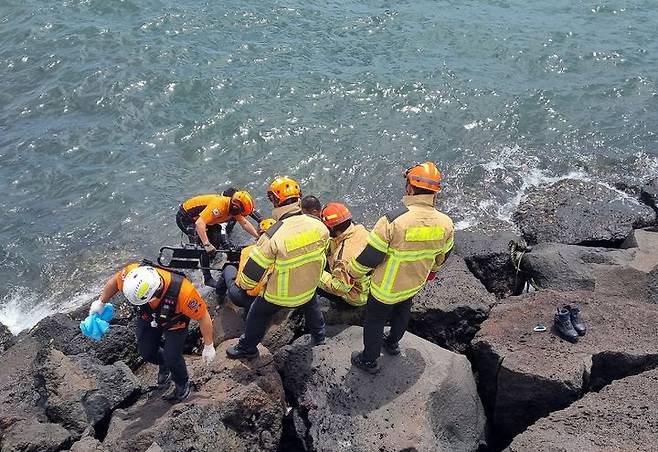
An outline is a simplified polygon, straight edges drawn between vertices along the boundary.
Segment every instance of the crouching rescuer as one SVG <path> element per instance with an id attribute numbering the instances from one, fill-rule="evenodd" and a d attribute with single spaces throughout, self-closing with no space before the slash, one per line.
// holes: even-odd
<path id="1" fill-rule="evenodd" d="M 356 281 L 371 273 L 370 287 L 364 323 L 364 348 L 362 352 L 353 352 L 351 360 L 353 365 L 369 373 L 376 373 L 378 369 L 377 361 L 383 344 L 386 352 L 394 356 L 400 353 L 399 342 L 406 330 L 410 316 L 412 297 L 421 290 L 428 280 L 432 280 L 445 261 L 453 246 L 454 229 L 452 219 L 435 209 L 436 194 L 440 189 L 441 175 L 433 162 L 427 162 L 412 167 L 406 171 L 406 194 L 403 198 L 403 207 L 388 213 L 379 219 L 370 233 L 364 250 L 349 264 L 348 271 Z M 389 318 L 391 326 L 389 333 L 384 336 L 384 327 Z"/>
<path id="2" fill-rule="evenodd" d="M 145 361 L 159 365 L 157 381 L 159 387 L 165 388 L 173 378 L 175 389 L 164 397 L 170 400 L 183 401 L 190 394 L 190 386 L 188 374 L 183 354 L 183 348 L 187 334 L 190 319 L 198 320 L 204 344 L 202 356 L 204 361 L 209 362 L 215 358 L 212 322 L 205 302 L 191 282 L 183 274 L 157 267 L 152 264 L 144 262 L 143 264 L 132 263 L 108 280 L 99 299 L 93 302 L 90 308 L 90 314 L 103 312 L 105 305 L 118 291 L 122 291 L 130 303 L 139 308 L 136 336 L 139 353 Z"/>
<path id="3" fill-rule="evenodd" d="M 303 214 L 300 201 L 301 191 L 297 182 L 287 177 L 277 177 L 271 184 L 266 195 L 273 205 L 273 219 L 277 221 L 259 239 L 256 245 L 252 250 L 239 278 L 240 285 L 247 290 L 255 288 L 267 272 L 271 270 L 263 293 L 255 299 L 248 312 L 244 332 L 236 346 L 229 348 L 226 355 L 230 358 L 253 358 L 259 355 L 257 346 L 263 339 L 273 314 L 283 308 L 298 308 L 303 310 L 306 324 L 313 338 L 315 345 L 325 343 L 324 319 L 316 298 L 316 290 L 325 264 L 329 233 L 324 224 L 316 218 Z"/>

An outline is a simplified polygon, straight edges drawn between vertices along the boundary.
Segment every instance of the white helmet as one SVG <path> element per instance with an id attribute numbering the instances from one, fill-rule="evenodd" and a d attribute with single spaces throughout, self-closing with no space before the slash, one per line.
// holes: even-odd
<path id="1" fill-rule="evenodd" d="M 161 283 L 161 278 L 155 268 L 148 266 L 140 266 L 130 271 L 126 276 L 123 283 L 123 293 L 131 304 L 139 306 L 145 304 L 150 301 L 154 294 L 158 289 Z"/>

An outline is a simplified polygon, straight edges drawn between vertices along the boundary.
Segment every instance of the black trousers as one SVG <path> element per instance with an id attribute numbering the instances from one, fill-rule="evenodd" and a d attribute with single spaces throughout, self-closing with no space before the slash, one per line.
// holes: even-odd
<path id="1" fill-rule="evenodd" d="M 404 334 L 408 325 L 411 310 L 412 298 L 406 300 L 395 304 L 387 304 L 379 302 L 371 295 L 369 295 L 366 307 L 366 311 L 364 323 L 364 348 L 362 358 L 365 361 L 373 361 L 379 358 L 381 350 L 384 329 L 386 322 L 390 319 L 391 328 L 389 334 L 389 342 L 396 343 L 400 341 Z"/>
<path id="2" fill-rule="evenodd" d="M 224 266 L 223 277 L 226 287 L 228 295 L 233 303 L 237 306 L 245 308 L 248 312 L 256 297 L 248 295 L 247 292 L 236 284 L 236 279 L 238 270 L 235 266 L 231 265 Z"/>
<path id="3" fill-rule="evenodd" d="M 259 296 L 254 301 L 247 316 L 244 333 L 240 338 L 239 343 L 239 347 L 248 352 L 254 352 L 265 335 L 272 316 L 281 309 L 287 309 L 282 307 L 268 302 L 263 298 Z M 306 324 L 311 334 L 315 340 L 324 339 L 325 335 L 325 324 L 323 315 L 321 311 L 315 295 L 311 299 L 303 305 L 294 309 L 299 309 L 303 311 Z"/>
<path id="4" fill-rule="evenodd" d="M 179 209 L 176 218 L 176 223 L 180 230 L 188 236 L 190 243 L 201 244 L 200 240 L 196 231 L 195 223 L 192 218 L 187 215 L 182 209 Z M 222 231 L 221 224 L 207 226 L 206 232 L 208 236 L 209 242 L 217 248 L 228 248 L 228 242 Z M 201 266 L 206 268 L 210 267 L 211 258 L 207 253 L 201 254 L 200 262 Z M 205 281 L 212 277 L 211 276 L 210 270 L 205 269 L 202 272 Z"/>
<path id="5" fill-rule="evenodd" d="M 171 372 L 173 381 L 180 386 L 184 385 L 188 380 L 188 374 L 183 355 L 183 348 L 187 334 L 187 328 L 171 331 L 152 327 L 150 323 L 140 317 L 137 320 L 137 330 L 136 335 L 138 350 L 144 360 L 151 363 L 166 366 Z M 164 334 L 164 344 L 162 340 Z"/>

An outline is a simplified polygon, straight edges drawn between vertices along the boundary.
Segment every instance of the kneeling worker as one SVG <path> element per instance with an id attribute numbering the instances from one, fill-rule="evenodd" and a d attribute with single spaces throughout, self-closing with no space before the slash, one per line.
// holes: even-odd
<path id="1" fill-rule="evenodd" d="M 278 177 L 271 183 L 267 194 L 274 207 L 273 218 L 278 222 L 261 236 L 251 253 L 239 280 L 242 287 L 252 290 L 272 267 L 272 272 L 267 281 L 263 294 L 255 299 L 247 316 L 244 333 L 236 346 L 227 349 L 227 356 L 232 359 L 243 358 L 253 358 L 259 355 L 257 346 L 264 337 L 272 315 L 282 308 L 299 308 L 303 310 L 306 323 L 316 345 L 325 342 L 324 319 L 316 298 L 316 291 L 326 260 L 325 254 L 328 245 L 329 233 L 324 224 L 316 218 L 303 214 L 300 201 L 301 191 L 297 182 L 287 177 Z"/>
<path id="2" fill-rule="evenodd" d="M 204 344 L 202 355 L 203 360 L 209 362 L 215 358 L 215 349 L 213 343 L 213 325 L 205 302 L 190 281 L 181 274 L 148 265 L 134 263 L 127 266 L 108 280 L 99 299 L 93 302 L 90 308 L 90 314 L 103 312 L 105 305 L 118 291 L 122 291 L 130 303 L 138 307 L 140 315 L 137 321 L 136 337 L 139 353 L 145 361 L 159 365 L 157 381 L 159 387 L 165 387 L 172 378 L 175 383 L 175 390 L 165 398 L 177 401 L 183 401 L 190 393 L 189 378 L 183 354 L 183 348 L 187 334 L 190 319 L 198 320 Z M 164 345 L 160 346 L 164 335 Z"/>
<path id="3" fill-rule="evenodd" d="M 245 288 L 241 286 L 240 279 L 250 254 L 256 243 L 243 248 L 241 252 L 239 264 L 237 268 L 233 265 L 228 265 L 223 269 L 222 277 L 230 299 L 237 306 L 244 308 L 248 312 L 254 300 L 262 291 L 267 280 L 268 272 L 263 276 L 255 288 Z M 260 222 L 259 227 L 259 234 L 264 234 L 270 227 L 277 222 L 273 219 L 269 218 Z"/>
<path id="4" fill-rule="evenodd" d="M 201 262 L 205 286 L 217 287 L 217 282 L 212 276 L 208 268 L 217 248 L 222 245 L 222 232 L 220 224 L 233 219 L 240 223 L 244 230 L 257 239 L 258 234 L 255 228 L 245 217 L 251 214 L 254 210 L 254 200 L 247 191 L 237 191 L 230 197 L 213 194 L 195 196 L 182 203 L 177 214 L 176 221 L 178 226 L 190 239 L 194 243 L 199 242 L 204 248 L 207 254 L 203 256 Z"/>
<path id="5" fill-rule="evenodd" d="M 374 373 L 378 371 L 377 361 L 382 345 L 389 354 L 397 355 L 401 352 L 398 343 L 405 333 L 408 324 L 413 296 L 421 290 L 428 280 L 434 279 L 435 273 L 441 268 L 453 246 L 454 229 L 452 219 L 435 209 L 436 194 L 440 189 L 441 175 L 433 162 L 426 162 L 406 170 L 406 194 L 403 198 L 404 206 L 387 214 L 379 219 L 368 237 L 368 246 L 349 264 L 349 274 L 357 280 L 372 271 L 369 296 L 367 302 L 364 324 L 364 349 L 362 353 L 354 352 L 351 359 L 353 364 L 366 372 Z M 390 317 L 391 331 L 383 337 L 384 325 Z"/>
<path id="6" fill-rule="evenodd" d="M 319 289 L 333 296 L 326 296 L 330 300 L 337 296 L 349 305 L 354 306 L 362 306 L 366 304 L 370 283 L 370 279 L 367 275 L 357 281 L 348 274 L 348 267 L 351 260 L 359 255 L 367 245 L 368 231 L 363 225 L 353 223 L 351 214 L 347 207 L 340 203 L 329 203 L 323 209 L 321 215 L 322 220 L 329 230 L 331 239 L 328 254 L 328 266 L 330 271 L 324 271 L 320 280 Z M 319 295 L 325 295 L 321 291 Z"/>

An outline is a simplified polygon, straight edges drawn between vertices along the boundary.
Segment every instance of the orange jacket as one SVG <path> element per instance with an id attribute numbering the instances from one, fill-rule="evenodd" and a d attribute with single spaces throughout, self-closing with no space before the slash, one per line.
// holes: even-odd
<path id="1" fill-rule="evenodd" d="M 239 215 L 234 216 L 229 213 L 231 198 L 215 194 L 206 194 L 190 198 L 183 202 L 181 207 L 195 222 L 200 216 L 207 225 L 212 225 L 226 222 L 232 219 L 240 221 L 244 218 Z"/>
<path id="2" fill-rule="evenodd" d="M 187 317 L 169 327 L 168 330 L 175 330 L 187 327 L 187 319 L 200 320 L 208 312 L 207 307 L 205 302 L 191 282 L 186 278 L 184 278 L 178 296 L 175 314 L 180 314 Z M 123 283 L 127 274 L 132 270 L 138 267 L 141 264 L 133 263 L 128 265 L 116 274 L 117 279 L 117 283 L 119 290 L 123 290 Z M 171 272 L 155 267 L 156 270 L 163 279 L 164 285 L 161 294 L 164 295 L 167 291 L 171 282 Z M 154 310 L 157 309 L 161 301 L 161 298 L 155 298 L 147 304 Z M 153 319 L 144 317 L 151 315 L 143 312 L 143 318 L 149 321 Z"/>

